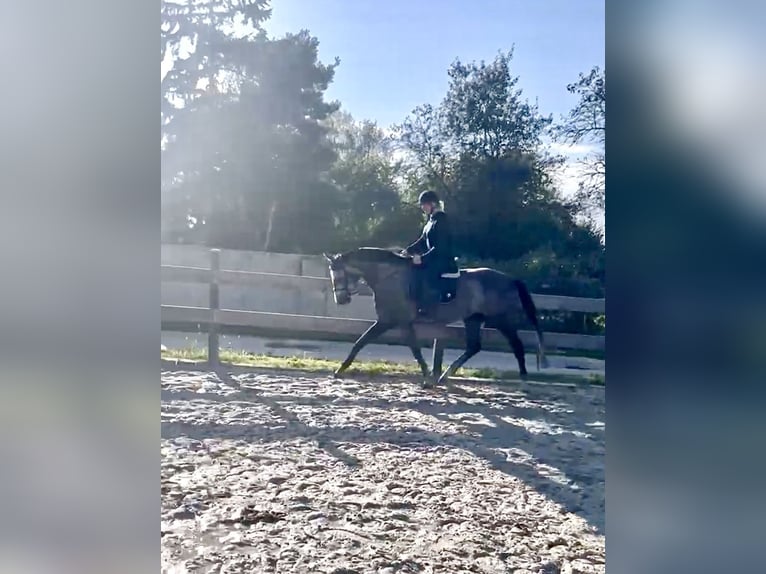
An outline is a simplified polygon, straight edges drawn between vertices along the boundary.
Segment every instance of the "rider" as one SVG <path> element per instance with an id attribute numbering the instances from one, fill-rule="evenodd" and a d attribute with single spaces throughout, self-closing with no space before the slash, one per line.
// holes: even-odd
<path id="1" fill-rule="evenodd" d="M 434 191 L 425 191 L 419 195 L 419 204 L 421 209 L 429 218 L 422 231 L 421 237 L 406 248 L 406 253 L 411 255 L 418 271 L 415 284 L 416 290 L 416 298 L 420 314 L 426 314 L 433 303 L 430 296 L 433 291 L 441 291 L 440 286 L 442 274 L 456 274 L 458 270 L 453 253 L 452 237 L 448 217 L 441 207 L 440 199 Z M 442 302 L 448 302 L 442 294 Z M 426 289 L 424 283 L 432 288 Z"/>

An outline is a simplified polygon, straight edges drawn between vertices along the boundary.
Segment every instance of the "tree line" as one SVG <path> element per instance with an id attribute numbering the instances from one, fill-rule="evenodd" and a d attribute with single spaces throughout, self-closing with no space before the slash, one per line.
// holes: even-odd
<path id="1" fill-rule="evenodd" d="M 436 189 L 453 219 L 456 247 L 462 265 L 492 265 L 528 282 L 533 291 L 585 296 L 603 296 L 605 243 L 595 222 L 604 210 L 604 151 L 605 72 L 596 66 L 564 88 L 580 98 L 568 116 L 555 120 L 526 99 L 513 72 L 513 49 L 499 52 L 491 62 L 454 62 L 446 72 L 450 81 L 441 103 L 419 105 L 397 125 L 386 129 L 369 120 L 352 118 L 337 101 L 328 101 L 324 95 L 340 62 L 324 63 L 318 59 L 318 39 L 304 30 L 275 39 L 263 30 L 271 11 L 267 0 L 193 0 L 183 4 L 161 1 L 161 59 L 163 63 L 161 124 L 163 240 L 228 248 L 298 253 L 338 251 L 359 246 L 400 246 L 415 238 L 424 220 L 414 201 L 421 190 Z M 564 160 L 551 151 L 551 141 L 589 146 L 579 191 L 569 198 L 561 195 L 554 175 Z"/>

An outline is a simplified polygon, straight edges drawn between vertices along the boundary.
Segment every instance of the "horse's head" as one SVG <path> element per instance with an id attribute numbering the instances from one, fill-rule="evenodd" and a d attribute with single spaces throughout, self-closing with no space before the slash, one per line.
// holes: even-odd
<path id="1" fill-rule="evenodd" d="M 350 303 L 352 295 L 358 294 L 359 289 L 359 281 L 361 278 L 361 274 L 358 270 L 347 264 L 346 259 L 343 254 L 329 255 L 325 253 L 324 256 L 328 262 L 329 266 L 334 298 L 337 305 L 344 305 Z"/>

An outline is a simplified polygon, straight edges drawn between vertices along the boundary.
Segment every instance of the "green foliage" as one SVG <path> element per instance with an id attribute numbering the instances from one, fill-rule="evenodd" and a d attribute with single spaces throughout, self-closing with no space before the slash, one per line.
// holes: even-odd
<path id="1" fill-rule="evenodd" d="M 384 245 L 401 237 L 401 223 L 417 225 L 417 221 L 401 202 L 397 177 L 400 162 L 395 160 L 393 141 L 375 122 L 365 121 L 357 122 L 348 113 L 338 112 L 327 121 L 338 157 L 330 172 L 330 180 L 338 189 L 340 201 L 335 213 L 336 225 L 335 250 L 343 250 L 361 245 Z"/>
<path id="2" fill-rule="evenodd" d="M 253 42 L 263 37 L 262 24 L 270 15 L 269 0 L 189 0 L 184 3 L 161 0 L 161 64 L 172 64 L 161 79 L 161 119 L 164 135 L 168 135 L 169 125 L 181 115 L 180 110 L 190 111 L 196 109 L 199 103 L 212 93 L 206 87 L 221 84 L 231 85 L 246 74 L 246 59 L 239 53 L 243 47 L 249 48 Z M 236 24 L 240 33 L 235 34 L 233 30 Z"/>
<path id="3" fill-rule="evenodd" d="M 554 129 L 554 133 L 559 141 L 572 145 L 578 144 L 588 146 L 590 150 L 581 162 L 584 176 L 573 204 L 577 211 L 593 220 L 603 215 L 605 207 L 605 171 L 606 167 L 605 154 L 606 111 L 605 72 L 597 66 L 592 68 L 588 74 L 580 74 L 578 81 L 566 86 L 569 92 L 580 97 L 578 103 L 570 112 Z"/>
<path id="4" fill-rule="evenodd" d="M 162 4 L 163 15 L 172 14 L 172 24 L 163 25 L 163 44 L 175 63 L 163 80 L 163 196 L 165 224 L 180 231 L 184 240 L 228 247 L 303 252 L 317 247 L 317 239 L 332 235 L 334 227 L 333 209 L 338 203 L 337 190 L 326 177 L 337 156 L 327 136 L 328 130 L 322 123 L 339 105 L 324 101 L 324 93 L 333 77 L 336 64 L 326 66 L 317 60 L 318 41 L 304 31 L 277 39 L 268 38 L 258 27 L 268 14 L 266 2 L 236 2 L 212 1 L 195 3 L 177 11 L 169 1 Z M 250 33 L 233 35 L 231 22 L 249 22 Z M 192 49 L 189 38 L 198 38 Z M 185 45 L 189 54 L 180 53 Z"/>
<path id="5" fill-rule="evenodd" d="M 598 315 L 594 317 L 594 324 L 598 326 L 602 331 L 605 331 L 605 315 L 601 314 L 603 315 Z"/>
<path id="6" fill-rule="evenodd" d="M 451 148 L 461 156 L 467 154 L 473 157 L 493 158 L 498 159 L 515 153 L 532 154 L 538 149 L 543 131 L 551 122 L 551 118 L 540 116 L 537 106 L 522 99 L 522 91 L 517 88 L 518 78 L 511 73 L 512 50 L 506 53 L 500 53 L 489 65 L 484 62 L 464 64 L 457 59 L 447 72 L 450 79 L 447 94 L 441 105 L 440 113 L 444 120 L 445 136 Z"/>

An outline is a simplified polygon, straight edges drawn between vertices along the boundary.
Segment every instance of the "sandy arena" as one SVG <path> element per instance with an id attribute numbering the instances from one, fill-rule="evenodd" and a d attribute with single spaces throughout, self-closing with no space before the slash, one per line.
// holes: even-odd
<path id="1" fill-rule="evenodd" d="M 320 573 L 327 574 L 462 573 L 605 573 L 604 529 L 604 388 L 534 384 L 454 384 L 451 389 L 423 390 L 416 381 L 385 377 L 336 380 L 326 376 L 276 372 L 235 374 L 162 370 L 161 544 L 163 573 Z"/>

